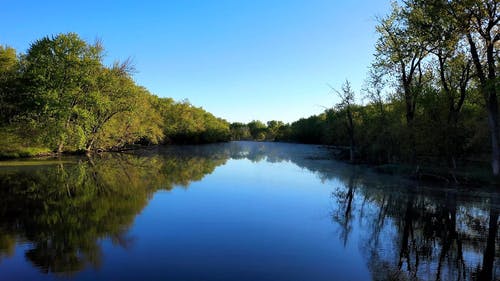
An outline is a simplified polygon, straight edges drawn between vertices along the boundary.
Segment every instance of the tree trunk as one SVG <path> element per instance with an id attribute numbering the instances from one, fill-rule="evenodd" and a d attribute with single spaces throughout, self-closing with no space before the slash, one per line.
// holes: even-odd
<path id="1" fill-rule="evenodd" d="M 412 91 L 409 81 L 403 80 L 403 87 L 405 99 L 406 113 L 406 120 L 407 128 L 408 132 L 407 133 L 409 148 L 409 160 L 411 164 L 415 164 L 416 160 L 416 143 L 414 130 L 415 110 L 416 105 L 415 102 L 415 95 Z"/>
<path id="2" fill-rule="evenodd" d="M 58 145 L 57 152 L 59 154 L 60 154 L 64 151 L 63 150 L 64 145 L 62 140 L 61 140 Z"/>
<path id="3" fill-rule="evenodd" d="M 95 139 L 93 136 L 92 139 L 88 143 L 86 147 L 86 151 L 89 152 L 92 150 Z"/>
<path id="4" fill-rule="evenodd" d="M 349 135 L 350 141 L 350 150 L 349 148 L 350 154 L 350 162 L 354 162 L 355 160 L 355 146 L 354 133 L 354 129 L 355 128 L 351 127 L 349 131 L 350 131 Z M 352 126 L 354 125 L 350 125 Z"/>
<path id="5" fill-rule="evenodd" d="M 483 68 L 475 41 L 472 37 L 471 33 L 467 33 L 467 38 L 470 46 L 470 50 L 473 62 L 476 68 L 477 75 L 479 79 L 482 93 L 485 99 L 488 118 L 488 122 L 490 133 L 492 149 L 492 171 L 494 176 L 497 177 L 500 175 L 500 152 L 499 129 L 499 120 L 498 103 L 496 87 L 495 58 L 493 54 L 493 46 L 491 40 L 486 40 L 487 50 L 487 66 L 488 75 Z"/>
<path id="6" fill-rule="evenodd" d="M 496 100 L 496 94 L 494 103 L 489 102 L 487 110 L 488 110 L 488 121 L 490 132 L 491 137 L 492 153 L 492 171 L 494 176 L 497 177 L 500 175 L 500 150 L 499 133 L 498 108 L 498 104 Z"/>
<path id="7" fill-rule="evenodd" d="M 350 162 L 354 162 L 355 158 L 355 144 L 354 129 L 354 125 L 352 113 L 349 107 L 347 110 L 348 120 L 349 124 L 348 122 L 349 129 L 348 127 L 350 142 Z"/>
<path id="8" fill-rule="evenodd" d="M 485 91 L 487 95 L 488 103 L 487 102 L 488 110 L 488 117 L 489 125 L 491 133 L 492 149 L 492 169 L 494 177 L 498 177 L 500 173 L 500 158 L 499 125 L 498 99 L 497 96 L 497 82 L 495 70 L 494 43 L 487 40 L 488 45 L 487 50 L 488 79 L 486 85 L 483 85 L 483 91 Z"/>

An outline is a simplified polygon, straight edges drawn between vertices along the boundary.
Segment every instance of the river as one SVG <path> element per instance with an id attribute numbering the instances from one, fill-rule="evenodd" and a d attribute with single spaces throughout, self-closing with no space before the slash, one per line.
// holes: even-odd
<path id="1" fill-rule="evenodd" d="M 0 167 L 0 280 L 290 280 L 500 280 L 500 233 L 499 229 L 500 193 L 488 188 L 470 190 L 415 182 L 395 176 L 379 175 L 364 167 L 350 165 L 332 160 L 327 148 L 312 145 L 254 142 L 232 142 L 198 146 L 168 146 L 130 153 L 108 153 L 91 158 L 70 157 L 55 161 L 37 160 L 4 162 Z"/>

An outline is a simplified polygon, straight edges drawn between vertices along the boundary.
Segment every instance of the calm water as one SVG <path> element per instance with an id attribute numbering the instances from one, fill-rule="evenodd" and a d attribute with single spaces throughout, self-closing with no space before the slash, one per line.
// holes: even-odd
<path id="1" fill-rule="evenodd" d="M 30 166 L 0 167 L 0 280 L 306 280 L 500 280 L 500 238 L 499 223 L 500 197 L 498 193 L 457 191 L 453 189 L 418 185 L 400 178 L 377 175 L 364 168 L 351 166 L 330 160 L 328 151 L 321 147 L 291 144 L 236 142 L 206 146 L 161 148 L 136 154 L 110 154 L 94 159 L 70 159 L 64 163 Z"/>

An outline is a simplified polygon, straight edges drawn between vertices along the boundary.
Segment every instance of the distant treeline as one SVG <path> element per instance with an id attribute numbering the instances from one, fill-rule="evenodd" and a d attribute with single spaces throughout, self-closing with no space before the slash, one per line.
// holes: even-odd
<path id="1" fill-rule="evenodd" d="M 370 70 L 364 90 L 360 93 L 355 93 L 347 81 L 340 87 L 331 91 L 341 99 L 336 106 L 320 114 L 288 124 L 274 121 L 266 125 L 257 121 L 246 124 L 232 123 L 231 128 L 233 139 L 280 140 L 343 146 L 350 148 L 349 158 L 353 161 L 364 161 L 374 163 L 411 163 L 418 167 L 419 163 L 437 163 L 454 169 L 462 161 L 491 159 L 493 175 L 498 176 L 500 171 L 500 127 L 498 97 L 500 82 L 498 77 L 500 52 L 500 5 L 499 1 L 481 0 L 466 1 L 460 0 L 409 0 L 398 4 L 394 1 L 390 15 L 380 18 L 377 28 L 378 37 L 374 62 Z"/>
<path id="2" fill-rule="evenodd" d="M 185 102 L 175 102 L 171 99 L 154 96 L 145 89 L 135 84 L 131 77 L 133 69 L 128 61 L 107 66 L 102 63 L 103 48 L 100 43 L 88 44 L 73 33 L 43 38 L 33 43 L 26 54 L 17 55 L 12 48 L 0 47 L 0 151 L 19 151 L 30 154 L 34 148 L 56 151 L 83 151 L 120 149 L 135 144 L 178 143 L 202 143 L 231 140 L 261 140 L 327 144 L 349 147 L 349 160 L 376 163 L 409 163 L 419 167 L 420 163 L 436 163 L 454 168 L 463 161 L 491 159 L 493 175 L 500 175 L 500 123 L 498 99 L 500 84 L 498 76 L 500 53 L 500 2 L 488 0 L 409 0 L 398 4 L 394 1 L 391 13 L 380 19 L 376 29 L 378 34 L 374 61 L 362 92 L 356 94 L 347 81 L 340 87 L 331 91 L 341 99 L 336 106 L 317 115 L 288 124 L 279 121 L 240 123 L 231 124 Z"/>
<path id="3" fill-rule="evenodd" d="M 13 48 L 0 46 L 0 150 L 3 156 L 31 155 L 49 151 L 61 152 L 71 151 L 118 150 L 134 144 L 183 143 L 205 143 L 229 140 L 229 123 L 185 101 L 177 102 L 170 98 L 159 98 L 134 82 L 131 75 L 135 71 L 129 60 L 109 66 L 103 64 L 104 49 L 99 41 L 89 44 L 73 33 L 69 33 L 40 39 L 32 43 L 26 54 L 17 54 Z"/>

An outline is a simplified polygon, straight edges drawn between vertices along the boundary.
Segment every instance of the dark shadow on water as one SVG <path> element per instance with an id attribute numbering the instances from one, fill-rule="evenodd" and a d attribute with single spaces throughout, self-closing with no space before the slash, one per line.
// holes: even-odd
<path id="1" fill-rule="evenodd" d="M 356 240 L 374 280 L 498 280 L 500 276 L 500 234 L 498 230 L 500 206 L 500 193 L 486 190 L 473 192 L 438 186 L 420 186 L 413 182 L 395 177 L 380 176 L 364 168 L 343 164 L 329 159 L 328 150 L 318 146 L 274 143 L 234 142 L 230 143 L 198 146 L 171 146 L 125 154 L 106 154 L 91 159 L 83 158 L 71 163 L 33 167 L 0 167 L 0 264 L 14 255 L 16 244 L 27 243 L 29 247 L 24 254 L 26 259 L 42 272 L 69 275 L 89 267 L 98 268 L 102 265 L 102 250 L 100 241 L 107 239 L 124 248 L 132 247 L 135 239 L 128 234 L 137 214 L 143 210 L 156 191 L 177 188 L 188 188 L 191 182 L 199 181 L 229 160 L 246 159 L 254 163 L 265 161 L 272 163 L 289 162 L 315 174 L 322 182 L 333 184 L 331 220 L 338 231 L 338 238 L 345 247 L 355 234 Z"/>
<path id="2" fill-rule="evenodd" d="M 154 192 L 160 189 L 169 191 L 176 186 L 187 187 L 191 181 L 201 180 L 206 174 L 210 174 L 216 167 L 225 163 L 226 159 L 192 155 L 174 156 L 155 153 L 150 155 L 116 154 L 108 154 L 90 159 L 79 159 L 77 163 L 46 166 L 5 168 L 0 171 L 0 259 L 12 256 L 16 242 L 31 243 L 30 249 L 26 251 L 25 257 L 43 272 L 64 273 L 76 272 L 88 266 L 99 268 L 102 254 L 99 241 L 106 238 L 127 249 L 134 240 L 128 236 L 127 232 L 135 217 L 147 204 Z"/>
<path id="3" fill-rule="evenodd" d="M 336 200 L 332 214 L 332 219 L 340 228 L 340 239 L 346 243 L 354 223 L 362 231 L 357 238 L 360 242 L 359 247 L 363 254 L 371 271 L 373 280 L 498 280 L 500 276 L 500 235 L 498 231 L 500 203 L 498 192 L 491 191 L 473 192 L 438 186 L 420 186 L 416 183 L 408 182 L 401 186 L 394 185 L 395 178 L 386 178 L 382 176 L 360 177 L 354 170 L 349 178 L 339 177 L 342 183 L 331 196 Z"/>

